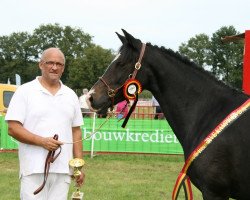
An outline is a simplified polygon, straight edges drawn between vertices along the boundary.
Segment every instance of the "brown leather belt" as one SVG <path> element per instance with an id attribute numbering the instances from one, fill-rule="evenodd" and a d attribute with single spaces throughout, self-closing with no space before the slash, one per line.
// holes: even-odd
<path id="1" fill-rule="evenodd" d="M 49 151 L 45 161 L 44 172 L 44 180 L 41 186 L 36 190 L 35 190 L 33 194 L 35 195 L 39 193 L 44 187 L 46 183 L 49 172 L 50 167 L 50 163 L 53 163 L 59 155 L 61 152 L 61 146 L 59 146 L 60 150 L 55 156 L 55 151 Z M 58 140 L 58 136 L 56 133 L 53 138 L 53 139 Z"/>

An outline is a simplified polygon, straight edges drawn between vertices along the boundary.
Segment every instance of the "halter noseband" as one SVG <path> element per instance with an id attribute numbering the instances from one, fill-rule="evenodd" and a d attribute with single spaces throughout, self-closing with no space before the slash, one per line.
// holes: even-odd
<path id="1" fill-rule="evenodd" d="M 116 89 L 115 90 L 110 88 L 110 87 L 106 82 L 103 77 L 99 77 L 100 80 L 105 84 L 108 89 L 108 96 L 111 98 L 113 98 L 118 90 L 118 88 Z"/>
<path id="2" fill-rule="evenodd" d="M 145 43 L 142 43 L 142 45 L 139 58 L 135 65 L 135 68 L 131 77 L 131 73 L 129 76 L 129 77 L 121 86 L 116 88 L 117 89 L 112 89 L 107 83 L 104 79 L 103 77 L 99 77 L 99 78 L 104 84 L 107 88 L 108 89 L 107 93 L 108 95 L 111 99 L 112 104 L 111 109 L 112 110 L 113 110 L 114 104 L 114 98 L 119 89 L 121 89 L 124 85 L 128 79 L 132 78 L 133 79 L 135 79 L 136 76 L 138 71 L 141 67 L 141 61 L 143 57 L 145 51 L 146 45 Z"/>

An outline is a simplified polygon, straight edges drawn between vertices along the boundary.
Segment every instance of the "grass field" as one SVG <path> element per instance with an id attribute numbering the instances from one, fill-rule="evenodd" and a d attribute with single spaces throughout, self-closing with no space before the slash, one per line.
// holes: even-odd
<path id="1" fill-rule="evenodd" d="M 85 157 L 85 164 L 84 168 L 86 176 L 85 184 L 81 189 L 85 194 L 84 200 L 163 200 L 171 200 L 171 195 L 177 176 L 183 165 L 183 156 L 155 155 L 98 155 L 91 159 L 87 154 Z M 18 170 L 19 170 L 17 153 L 0 153 L 0 186 L 1 200 L 15 200 L 19 199 L 19 189 Z M 200 193 L 197 189 L 193 187 L 194 197 L 195 200 L 201 200 L 202 198 Z M 179 200 L 183 200 L 185 198 L 181 192 Z M 71 183 L 70 194 L 73 190 L 73 183 Z"/>

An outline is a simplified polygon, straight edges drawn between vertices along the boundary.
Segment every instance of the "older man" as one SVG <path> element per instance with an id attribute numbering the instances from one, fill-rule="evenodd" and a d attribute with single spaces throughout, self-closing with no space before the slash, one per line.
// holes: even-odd
<path id="1" fill-rule="evenodd" d="M 70 171 L 68 163 L 73 157 L 78 158 L 82 158 L 82 142 L 71 144 L 63 144 L 63 142 L 78 141 L 82 139 L 82 135 L 80 127 L 83 121 L 77 95 L 69 88 L 63 84 L 60 80 L 65 68 L 65 57 L 61 50 L 57 48 L 49 48 L 43 52 L 39 65 L 42 74 L 34 80 L 24 84 L 17 89 L 11 101 L 5 118 L 8 123 L 10 135 L 19 141 L 20 181 L 21 181 L 20 198 L 26 200 L 40 199 L 43 200 L 66 200 L 68 194 L 70 179 Z M 59 153 L 60 146 L 61 152 L 54 162 L 50 164 L 50 169 L 48 165 L 45 170 L 49 172 L 47 181 L 45 180 L 44 165 L 48 152 L 52 152 Z M 46 181 L 46 183 L 43 188 L 38 194 L 34 195 L 34 191 Z M 84 178 L 84 173 L 77 178 L 77 184 L 82 185 Z M 53 137 L 56 133 L 59 138 Z"/>

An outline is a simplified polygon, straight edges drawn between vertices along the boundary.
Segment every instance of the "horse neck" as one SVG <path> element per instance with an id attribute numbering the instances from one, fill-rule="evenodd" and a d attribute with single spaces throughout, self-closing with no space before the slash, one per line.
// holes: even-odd
<path id="1" fill-rule="evenodd" d="M 150 82 L 145 89 L 151 91 L 158 101 L 162 109 L 167 120 L 184 149 L 189 154 L 191 149 L 192 149 L 222 120 L 223 120 L 226 115 L 245 100 L 246 96 L 230 88 L 217 80 L 201 69 L 193 66 L 190 62 L 186 62 L 175 57 L 167 56 L 166 55 L 158 57 L 156 55 L 148 59 L 148 71 L 147 71 Z"/>

